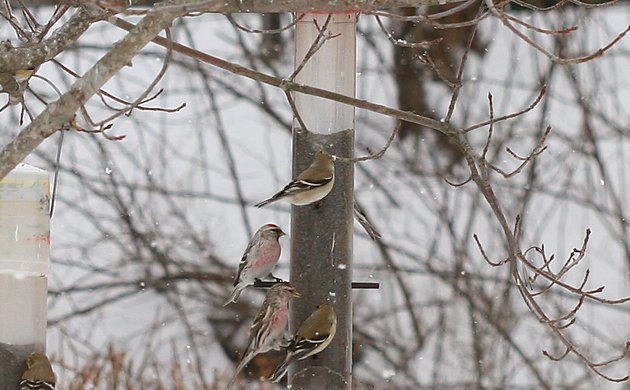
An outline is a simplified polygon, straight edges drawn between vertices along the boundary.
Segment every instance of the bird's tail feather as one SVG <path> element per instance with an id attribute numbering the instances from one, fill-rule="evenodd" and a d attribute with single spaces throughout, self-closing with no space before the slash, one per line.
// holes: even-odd
<path id="1" fill-rule="evenodd" d="M 375 241 L 381 238 L 381 235 L 368 219 L 364 212 L 358 205 L 355 200 L 354 207 L 354 217 L 360 224 L 364 229 L 371 239 Z"/>
<path id="2" fill-rule="evenodd" d="M 241 360 L 236 368 L 234 373 L 229 383 L 228 384 L 227 389 L 229 390 L 235 382 L 240 372 L 249 362 L 254 356 L 254 355 L 250 353 L 246 353 Z"/>
<path id="3" fill-rule="evenodd" d="M 269 379 L 271 382 L 276 383 L 280 381 L 286 374 L 287 373 L 288 363 L 287 359 L 285 359 L 275 370 L 271 376 L 270 375 Z"/>
<path id="4" fill-rule="evenodd" d="M 230 304 L 231 303 L 236 303 L 242 292 L 246 286 L 246 285 L 237 284 L 234 289 L 228 300 L 225 302 L 224 307 Z"/>
<path id="5" fill-rule="evenodd" d="M 277 367 L 269 378 L 270 381 L 274 383 L 278 382 L 286 375 L 288 368 L 289 361 L 291 360 L 291 352 L 287 350 L 285 357 L 280 365 L 277 366 Z"/>
<path id="6" fill-rule="evenodd" d="M 278 198 L 274 196 L 268 199 L 262 201 L 254 205 L 254 207 L 260 208 L 270 203 L 274 202 L 278 200 Z"/>

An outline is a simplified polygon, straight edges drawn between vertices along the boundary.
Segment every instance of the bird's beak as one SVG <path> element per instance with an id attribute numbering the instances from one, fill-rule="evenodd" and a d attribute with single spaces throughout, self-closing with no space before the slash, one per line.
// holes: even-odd
<path id="1" fill-rule="evenodd" d="M 302 295 L 296 290 L 293 290 L 291 293 L 292 297 L 297 298 L 298 298 Z"/>
<path id="2" fill-rule="evenodd" d="M 280 231 L 278 234 L 279 237 L 285 236 L 288 234 L 284 233 L 286 232 Z"/>

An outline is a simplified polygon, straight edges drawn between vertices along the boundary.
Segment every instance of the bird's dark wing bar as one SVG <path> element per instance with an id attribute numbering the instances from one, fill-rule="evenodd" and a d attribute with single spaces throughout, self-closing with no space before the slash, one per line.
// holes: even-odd
<path id="1" fill-rule="evenodd" d="M 294 349 L 296 352 L 302 349 L 308 348 L 309 346 L 310 345 L 323 343 L 328 337 L 330 335 L 327 333 L 315 336 L 311 338 L 306 339 L 302 339 L 296 344 Z"/>
<path id="2" fill-rule="evenodd" d="M 55 390 L 55 388 L 54 384 L 42 381 L 24 380 L 23 379 L 20 383 L 20 390 Z"/>
<path id="3" fill-rule="evenodd" d="M 325 185 L 329 183 L 332 177 L 327 177 L 321 180 L 304 181 L 306 180 L 295 180 L 291 182 L 286 186 L 283 189 L 280 193 L 290 194 L 295 193 L 299 193 L 309 189 L 320 187 Z"/>
<path id="4" fill-rule="evenodd" d="M 296 180 L 295 182 L 300 184 L 301 185 L 312 187 L 317 187 L 322 186 L 327 184 L 332 180 L 332 176 L 327 176 L 323 178 L 318 180 L 309 180 L 311 181 L 303 180 Z"/>

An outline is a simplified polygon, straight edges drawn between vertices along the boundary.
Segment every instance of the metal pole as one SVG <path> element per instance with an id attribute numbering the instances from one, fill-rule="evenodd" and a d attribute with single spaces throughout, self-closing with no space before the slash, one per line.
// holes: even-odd
<path id="1" fill-rule="evenodd" d="M 329 303 L 334 307 L 338 317 L 337 333 L 333 341 L 325 351 L 315 357 L 311 357 L 293 364 L 290 368 L 288 380 L 292 390 L 333 389 L 351 389 L 352 377 L 352 289 L 353 192 L 354 172 L 353 164 L 335 161 L 335 184 L 332 192 L 317 205 L 292 206 L 291 255 L 291 282 L 303 296 L 292 304 L 290 320 L 291 332 L 295 330 L 316 308 L 318 304 Z M 329 154 L 347 157 L 354 156 L 354 108 L 315 97 L 297 94 L 294 97 L 298 112 L 308 129 L 302 129 L 296 120 L 293 124 L 293 171 L 295 176 L 310 164 L 316 151 L 323 147 Z M 355 96 L 356 48 L 356 13 L 337 13 L 332 15 L 327 27 L 327 33 L 340 35 L 325 42 L 297 75 L 296 82 L 330 90 L 350 96 Z M 300 65 L 319 33 L 318 29 L 325 25 L 328 14 L 306 13 L 296 25 L 296 68 Z"/>
<path id="2" fill-rule="evenodd" d="M 27 356 L 33 352 L 45 352 L 47 316 L 47 277 L 49 265 L 49 178 L 47 172 L 27 165 L 21 165 L 8 174 L 0 183 L 0 389 L 18 389 Z"/>

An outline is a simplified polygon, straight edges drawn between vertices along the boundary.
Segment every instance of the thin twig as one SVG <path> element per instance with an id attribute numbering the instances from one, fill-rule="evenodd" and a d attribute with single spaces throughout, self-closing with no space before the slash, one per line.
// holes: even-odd
<path id="1" fill-rule="evenodd" d="M 335 159 L 340 161 L 356 163 L 357 162 L 372 160 L 381 158 L 389 148 L 399 132 L 401 126 L 401 122 L 399 122 L 391 133 L 386 143 L 381 150 L 375 153 L 370 154 L 366 156 L 351 158 L 339 156 L 334 156 Z"/>
<path id="2" fill-rule="evenodd" d="M 490 124 L 514 118 L 522 115 L 534 109 L 539 103 L 546 92 L 547 88 L 544 84 L 537 97 L 529 106 L 522 110 L 517 112 L 496 118 L 492 120 L 485 121 L 468 127 L 462 130 L 465 133 L 467 133 L 478 128 L 486 126 Z"/>

